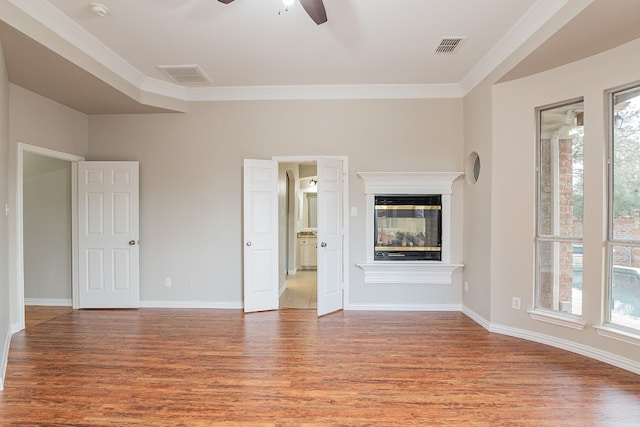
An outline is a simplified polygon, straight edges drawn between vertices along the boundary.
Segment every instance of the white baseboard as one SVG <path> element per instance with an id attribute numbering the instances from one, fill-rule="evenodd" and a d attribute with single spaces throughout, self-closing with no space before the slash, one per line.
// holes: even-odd
<path id="1" fill-rule="evenodd" d="M 373 311 L 461 311 L 461 307 L 460 304 L 350 304 L 344 308 L 346 310 Z"/>
<path id="2" fill-rule="evenodd" d="M 63 299 L 41 298 L 24 298 L 24 302 L 26 306 L 50 306 L 71 307 L 72 305 L 72 299 Z"/>
<path id="3" fill-rule="evenodd" d="M 548 335 L 535 332 L 492 323 L 488 321 L 467 307 L 463 306 L 461 311 L 471 319 L 490 332 L 509 336 L 543 344 L 585 356 L 620 368 L 640 375 L 640 362 L 632 360 L 592 347 Z"/>
<path id="4" fill-rule="evenodd" d="M 497 324 L 491 324 L 490 332 L 506 335 L 548 345 L 585 356 L 638 374 L 640 374 L 640 362 L 635 361 L 592 347 L 555 337 L 526 330 L 519 329 Z"/>
<path id="5" fill-rule="evenodd" d="M 196 301 L 174 301 L 152 300 L 140 301 L 140 307 L 145 308 L 187 308 L 210 309 L 243 309 L 244 307 L 243 302 L 218 302 Z"/>
<path id="6" fill-rule="evenodd" d="M 461 312 L 488 331 L 490 331 L 490 322 L 480 315 L 467 307 L 463 305 L 461 307 Z"/>
<path id="7" fill-rule="evenodd" d="M 8 329 L 5 333 L 3 349 L 1 356 L 0 363 L 0 391 L 3 390 L 4 382 L 8 360 L 9 350 L 11 339 L 12 332 Z"/>
<path id="8" fill-rule="evenodd" d="M 279 297 L 285 292 L 286 288 L 286 282 L 284 283 L 282 283 L 279 289 Z"/>
<path id="9" fill-rule="evenodd" d="M 14 323 L 10 325 L 10 334 L 12 335 L 17 332 L 19 332 L 23 329 L 19 323 Z"/>

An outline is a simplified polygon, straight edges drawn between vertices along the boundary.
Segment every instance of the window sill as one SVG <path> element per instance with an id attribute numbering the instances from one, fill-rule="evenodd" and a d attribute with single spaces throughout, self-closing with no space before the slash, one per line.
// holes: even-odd
<path id="1" fill-rule="evenodd" d="M 594 326 L 598 334 L 598 335 L 617 340 L 621 341 L 635 345 L 640 346 L 640 335 L 635 333 L 613 327 L 606 325 L 601 326 Z"/>
<path id="2" fill-rule="evenodd" d="M 531 318 L 531 319 L 578 330 L 584 330 L 587 323 L 578 318 L 571 316 L 563 315 L 545 311 L 535 310 L 530 310 L 526 312 L 528 312 Z"/>

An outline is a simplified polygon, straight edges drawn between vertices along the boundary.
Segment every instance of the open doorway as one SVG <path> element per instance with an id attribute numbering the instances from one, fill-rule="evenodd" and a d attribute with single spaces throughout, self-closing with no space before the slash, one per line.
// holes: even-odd
<path id="1" fill-rule="evenodd" d="M 72 306 L 75 301 L 74 295 L 77 276 L 75 272 L 75 232 L 76 198 L 74 189 L 76 184 L 75 169 L 71 166 L 84 158 L 70 154 L 18 142 L 16 177 L 16 249 L 17 273 L 12 314 L 12 331 L 16 332 L 25 328 L 25 305 L 42 306 Z"/>
<path id="2" fill-rule="evenodd" d="M 25 151 L 23 158 L 23 243 L 24 265 L 24 288 L 25 306 L 72 306 L 72 247 L 71 210 L 72 204 L 71 195 L 71 162 Z"/>
<path id="3" fill-rule="evenodd" d="M 316 250 L 317 270 L 317 315 L 323 316 L 343 309 L 348 298 L 348 246 L 347 190 L 348 186 L 348 157 L 340 156 L 275 157 L 270 160 L 244 159 L 243 176 L 243 291 L 244 309 L 245 313 L 279 309 L 279 296 L 286 288 L 285 279 L 287 272 L 286 254 L 287 234 L 290 242 L 297 233 L 286 233 L 287 220 L 286 199 L 286 164 L 317 162 L 317 246 Z M 296 211 L 297 219 L 302 213 L 299 205 Z"/>
<path id="4" fill-rule="evenodd" d="M 279 308 L 310 309 L 317 308 L 317 165 L 315 161 L 311 162 L 286 164 L 280 166 L 286 170 L 285 206 L 287 235 L 285 239 L 284 251 L 286 252 L 287 265 L 284 283 L 280 290 Z"/>

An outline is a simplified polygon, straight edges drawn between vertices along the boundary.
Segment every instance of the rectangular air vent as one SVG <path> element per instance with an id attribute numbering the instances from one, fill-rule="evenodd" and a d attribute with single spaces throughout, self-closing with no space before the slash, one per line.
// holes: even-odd
<path id="1" fill-rule="evenodd" d="M 162 71 L 174 82 L 181 85 L 196 84 L 206 84 L 211 83 L 211 80 L 198 65 L 174 65 L 170 66 L 157 66 Z"/>
<path id="2" fill-rule="evenodd" d="M 453 54 L 462 44 L 467 37 L 443 37 L 439 43 L 436 47 L 433 52 L 435 54 Z"/>

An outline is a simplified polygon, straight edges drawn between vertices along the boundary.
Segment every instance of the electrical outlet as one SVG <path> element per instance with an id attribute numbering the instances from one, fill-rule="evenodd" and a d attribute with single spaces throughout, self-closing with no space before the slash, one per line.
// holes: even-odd
<path id="1" fill-rule="evenodd" d="M 165 277 L 165 287 L 170 288 L 172 286 L 172 282 L 171 277 Z"/>
<path id="2" fill-rule="evenodd" d="M 464 291 L 467 292 L 469 291 L 469 284 L 466 280 L 464 283 Z"/>
<path id="3" fill-rule="evenodd" d="M 521 308 L 521 298 L 515 297 L 513 297 L 512 300 L 512 308 L 518 310 Z"/>

